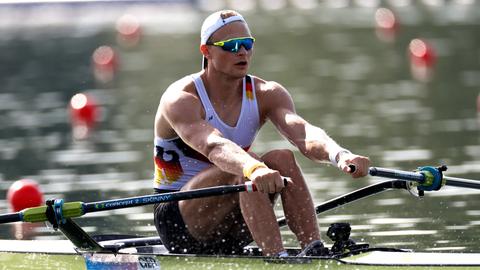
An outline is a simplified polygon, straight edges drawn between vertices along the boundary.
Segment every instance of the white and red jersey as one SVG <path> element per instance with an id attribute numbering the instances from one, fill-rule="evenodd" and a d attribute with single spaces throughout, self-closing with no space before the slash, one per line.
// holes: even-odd
<path id="1" fill-rule="evenodd" d="M 189 146 L 178 137 L 169 139 L 164 139 L 156 137 L 154 143 L 155 147 L 154 152 L 155 169 L 154 188 L 165 190 L 179 190 L 194 176 L 212 164 L 207 158 Z M 220 119 L 211 103 L 202 80 L 199 73 L 191 75 L 206 114 L 205 118 L 210 124 L 221 132 L 224 137 L 234 142 L 245 150 L 249 149 L 255 138 L 260 127 L 259 113 L 254 84 L 252 76 L 247 75 L 243 80 L 243 96 L 241 110 L 236 126 L 230 126 L 226 124 Z"/>

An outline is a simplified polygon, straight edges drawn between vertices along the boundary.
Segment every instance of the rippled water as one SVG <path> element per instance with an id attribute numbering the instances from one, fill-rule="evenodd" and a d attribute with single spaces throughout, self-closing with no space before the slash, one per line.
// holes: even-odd
<path id="1" fill-rule="evenodd" d="M 0 124 L 0 212 L 7 212 L 6 191 L 15 180 L 29 178 L 39 182 L 46 198 L 62 198 L 68 201 L 96 201 L 151 193 L 153 118 L 161 94 L 172 81 L 199 70 L 198 30 L 206 12 L 200 0 L 198 6 L 180 5 L 117 5 L 103 7 L 85 5 L 73 6 L 0 6 Z M 369 156 L 375 166 L 412 170 L 419 166 L 445 164 L 449 166 L 448 175 L 480 179 L 479 103 L 480 75 L 480 5 L 472 1 L 425 1 L 413 4 L 408 1 L 381 1 L 397 13 L 400 24 L 393 40 L 375 31 L 374 18 L 378 1 L 279 1 L 275 4 L 264 1 L 246 1 L 243 8 L 258 7 L 256 11 L 243 11 L 257 40 L 251 73 L 282 83 L 292 93 L 298 112 L 311 122 L 325 129 L 339 142 L 353 151 Z M 479 250 L 478 237 L 480 230 L 480 191 L 447 187 L 422 199 L 413 198 L 407 191 L 389 191 L 320 215 L 319 220 L 323 230 L 332 222 L 351 222 L 356 239 L 380 245 L 431 250 Z M 149 206 L 86 215 L 76 220 L 89 232 L 156 235 Z M 383 179 L 371 177 L 354 181 L 333 168 L 309 162 L 297 152 L 298 160 L 306 176 L 316 204 Z M 85 140 L 74 140 L 67 104 L 76 92 L 86 92 L 100 105 L 99 123 Z M 413 72 L 407 54 L 408 45 L 413 38 L 424 38 L 431 44 L 437 55 L 436 63 L 429 73 Z M 110 45 L 118 52 L 119 68 L 112 80 L 92 73 L 91 54 L 100 45 Z M 143 27 L 143 34 L 137 46 L 128 46 L 117 40 L 114 21 L 124 13 L 136 14 Z M 0 237 L 30 239 L 63 238 L 41 224 L 0 225 Z M 278 147 L 294 149 L 268 124 L 260 134 L 252 150 L 259 152 Z M 292 234 L 284 230 L 286 243 L 296 245 Z M 220 0 L 210 7 L 223 6 Z"/>

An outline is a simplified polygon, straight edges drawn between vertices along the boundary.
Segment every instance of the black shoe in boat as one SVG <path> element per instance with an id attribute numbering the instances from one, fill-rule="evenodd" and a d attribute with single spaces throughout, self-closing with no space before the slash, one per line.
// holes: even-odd
<path id="1" fill-rule="evenodd" d="M 328 256 L 330 253 L 328 249 L 323 245 L 322 241 L 318 240 L 315 240 L 305 247 L 305 249 L 297 255 L 297 257 L 301 257 L 318 256 Z"/>

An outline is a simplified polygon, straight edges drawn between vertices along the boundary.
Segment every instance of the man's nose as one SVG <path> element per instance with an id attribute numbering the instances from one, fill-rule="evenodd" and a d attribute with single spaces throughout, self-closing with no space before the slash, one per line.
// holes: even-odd
<path id="1" fill-rule="evenodd" d="M 240 46 L 240 47 L 238 51 L 237 50 L 237 54 L 245 54 L 249 51 L 247 50 L 246 50 L 245 46 L 241 45 Z"/>

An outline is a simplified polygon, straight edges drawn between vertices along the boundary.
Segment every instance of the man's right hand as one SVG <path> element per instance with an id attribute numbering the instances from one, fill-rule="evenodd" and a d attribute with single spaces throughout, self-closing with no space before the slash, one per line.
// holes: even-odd
<path id="1" fill-rule="evenodd" d="M 284 182 L 282 177 L 278 171 L 265 167 L 261 167 L 255 170 L 251 175 L 250 179 L 255 185 L 258 191 L 264 193 L 279 193 L 284 187 Z"/>

